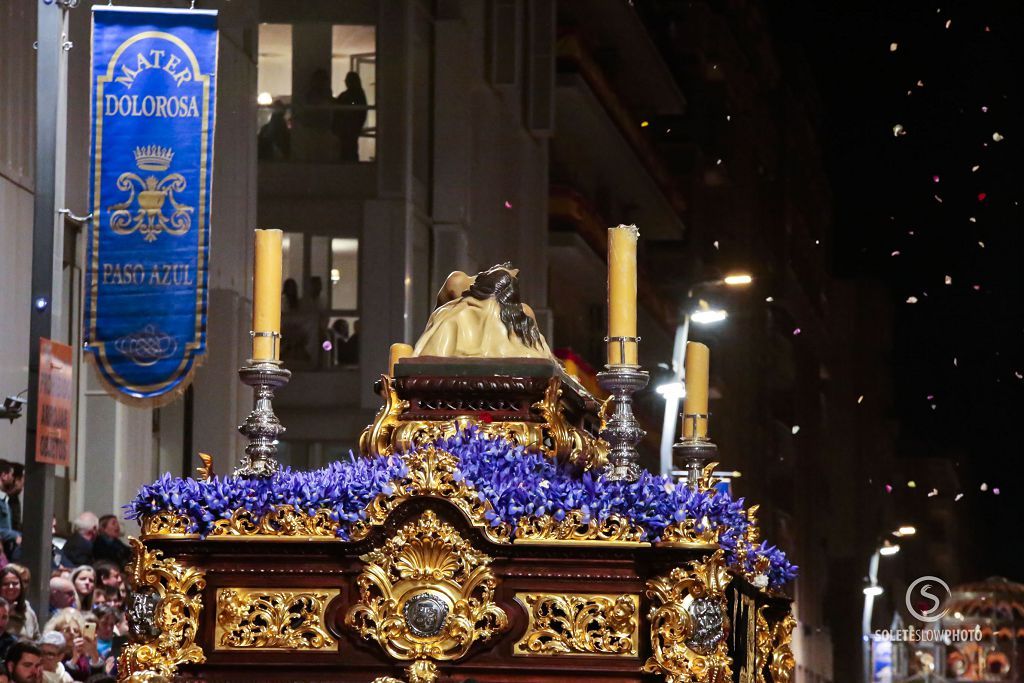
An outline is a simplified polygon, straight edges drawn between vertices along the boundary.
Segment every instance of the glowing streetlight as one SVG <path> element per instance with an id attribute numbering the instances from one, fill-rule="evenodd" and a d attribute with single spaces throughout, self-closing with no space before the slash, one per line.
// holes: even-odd
<path id="1" fill-rule="evenodd" d="M 747 273 L 735 273 L 725 276 L 722 280 L 723 283 L 728 286 L 745 286 L 751 284 L 753 281 L 753 277 Z"/>
<path id="2" fill-rule="evenodd" d="M 704 325 L 717 323 L 725 320 L 728 316 L 727 311 L 720 309 L 710 309 L 694 311 L 689 318 L 695 323 Z"/>
<path id="3" fill-rule="evenodd" d="M 270 106 L 273 102 L 273 98 L 270 92 L 259 92 L 257 99 L 257 104 L 261 106 Z"/>
<path id="4" fill-rule="evenodd" d="M 897 554 L 900 550 L 900 546 L 897 544 L 893 544 L 886 541 L 884 545 L 879 548 L 878 552 L 883 556 L 891 556 Z"/>

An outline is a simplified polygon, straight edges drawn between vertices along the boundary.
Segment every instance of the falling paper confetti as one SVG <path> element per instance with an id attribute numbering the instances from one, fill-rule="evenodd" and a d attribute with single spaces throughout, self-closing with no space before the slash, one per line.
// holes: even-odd
<path id="1" fill-rule="evenodd" d="M 906 300 L 907 305 L 908 304 L 915 304 L 918 302 L 918 298 L 915 296 L 909 296 Z"/>
<path id="2" fill-rule="evenodd" d="M 998 132 L 993 132 L 992 137 L 993 141 L 998 142 L 1002 141 L 1005 137 Z"/>
<path id="3" fill-rule="evenodd" d="M 936 175 L 934 175 L 933 174 L 932 179 L 934 183 L 939 183 L 940 181 L 940 176 Z"/>
<path id="4" fill-rule="evenodd" d="M 892 258 L 900 255 L 900 251 L 898 250 L 896 250 L 891 253 Z"/>
<path id="5" fill-rule="evenodd" d="M 892 129 L 894 137 L 898 137 L 906 134 L 906 132 L 903 125 L 899 124 L 895 124 Z"/>
<path id="6" fill-rule="evenodd" d="M 890 484 L 886 484 L 885 487 L 887 493 L 891 493 L 893 489 L 892 485 Z"/>
<path id="7" fill-rule="evenodd" d="M 864 399 L 864 395 L 860 395 L 857 400 L 857 403 L 860 404 L 862 403 Z"/>
<path id="8" fill-rule="evenodd" d="M 957 502 L 963 498 L 964 494 L 963 493 L 959 493 L 955 496 L 954 501 Z"/>
<path id="9" fill-rule="evenodd" d="M 983 201 L 987 198 L 987 193 L 983 192 L 982 192 L 977 195 L 978 202 Z"/>
<path id="10" fill-rule="evenodd" d="M 510 209 L 512 208 L 512 204 L 510 201 L 506 200 L 505 200 L 504 204 L 504 208 L 506 209 Z"/>
<path id="11" fill-rule="evenodd" d="M 764 300 L 769 303 L 775 302 L 774 301 L 774 297 L 770 296 L 769 296 Z"/>
<path id="12" fill-rule="evenodd" d="M 952 278 L 950 275 L 946 275 L 944 279 L 945 286 L 946 285 L 951 285 L 952 283 Z"/>
<path id="13" fill-rule="evenodd" d="M 937 489 L 938 488 L 933 488 L 927 495 L 927 497 L 934 497 L 938 495 L 939 493 Z"/>
<path id="14" fill-rule="evenodd" d="M 791 430 L 793 435 L 794 435 L 798 434 L 800 430 L 800 426 L 798 425 L 794 425 Z"/>
<path id="15" fill-rule="evenodd" d="M 802 330 L 800 329 L 802 328 L 795 328 L 792 333 L 795 336 L 800 335 Z"/>
<path id="16" fill-rule="evenodd" d="M 913 480 L 911 480 L 907 482 L 907 487 L 910 488 L 916 488 L 916 482 Z"/>
<path id="17" fill-rule="evenodd" d="M 976 172 L 981 168 L 980 165 L 973 165 L 971 170 L 973 171 L 971 172 Z"/>
<path id="18" fill-rule="evenodd" d="M 988 484 L 983 482 L 980 486 L 980 490 L 984 492 L 988 490 Z"/>
<path id="19" fill-rule="evenodd" d="M 892 42 L 889 47 L 890 52 L 894 52 L 898 50 L 898 45 L 896 42 Z"/>
<path id="20" fill-rule="evenodd" d="M 1000 495 L 1000 490 L 997 486 L 992 489 L 992 493 L 995 495 Z"/>
<path id="21" fill-rule="evenodd" d="M 945 22 L 945 28 L 948 29 L 950 28 L 952 20 L 950 19 Z"/>
<path id="22" fill-rule="evenodd" d="M 716 250 L 719 249 L 719 241 L 717 240 L 716 239 L 713 243 L 713 245 Z"/>

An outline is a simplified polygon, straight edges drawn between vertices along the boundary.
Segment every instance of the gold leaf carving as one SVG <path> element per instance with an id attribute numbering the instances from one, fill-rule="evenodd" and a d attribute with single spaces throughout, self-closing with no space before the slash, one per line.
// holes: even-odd
<path id="1" fill-rule="evenodd" d="M 191 521 L 187 516 L 173 511 L 165 510 L 152 515 L 144 517 L 141 524 L 143 537 L 179 535 L 190 535 L 189 528 Z"/>
<path id="2" fill-rule="evenodd" d="M 639 595 L 629 595 L 517 593 L 515 597 L 526 609 L 529 621 L 525 634 L 514 646 L 514 655 L 608 655 L 637 657 L 639 636 Z"/>
<path id="3" fill-rule="evenodd" d="M 217 623 L 215 639 L 217 649 L 293 649 L 308 650 L 333 649 L 336 643 L 324 627 L 323 619 L 326 608 L 331 599 L 339 594 L 341 590 L 292 590 L 237 588 L 222 588 L 217 590 Z"/>
<path id="4" fill-rule="evenodd" d="M 662 534 L 662 539 L 657 545 L 664 546 L 690 547 L 705 549 L 717 548 L 719 539 L 719 529 L 711 525 L 706 516 L 698 526 L 697 520 L 689 519 L 674 523 L 665 528 Z"/>
<path id="5" fill-rule="evenodd" d="M 795 618 L 789 613 L 784 618 L 775 624 L 772 633 L 772 643 L 773 647 L 769 669 L 773 683 L 789 683 L 795 664 L 795 659 L 791 648 L 792 632 L 796 624 Z"/>
<path id="6" fill-rule="evenodd" d="M 440 521 L 433 511 L 428 510 L 416 520 L 406 525 L 380 548 L 362 557 L 367 565 L 357 580 L 359 599 L 346 614 L 345 623 L 365 639 L 376 641 L 391 657 L 401 660 L 427 659 L 450 660 L 461 658 L 475 642 L 488 640 L 508 627 L 507 615 L 493 601 L 497 580 L 489 567 L 491 559 L 464 540 L 453 527 Z"/>
<path id="7" fill-rule="evenodd" d="M 378 495 L 367 507 L 365 521 L 354 523 L 351 534 L 352 540 L 361 540 L 369 534 L 372 526 L 382 525 L 392 511 L 404 502 L 415 496 L 428 496 L 442 498 L 457 506 L 471 523 L 482 531 L 489 540 L 496 543 L 508 543 L 511 535 L 511 526 L 503 522 L 494 527 L 486 515 L 493 510 L 490 503 L 481 499 L 477 491 L 463 480 L 456 480 L 458 458 L 453 454 L 432 446 L 401 455 L 408 469 L 407 480 L 392 481 L 392 493 Z"/>
<path id="8" fill-rule="evenodd" d="M 208 536 L 212 538 L 230 536 L 317 537 L 336 538 L 339 524 L 331 518 L 331 511 L 323 507 L 312 516 L 289 505 L 280 505 L 260 517 L 243 508 L 236 510 L 230 519 L 214 521 Z"/>
<path id="9" fill-rule="evenodd" d="M 572 510 L 560 521 L 549 515 L 539 517 L 535 516 L 521 518 L 517 526 L 515 536 L 516 542 L 597 542 L 638 544 L 643 542 L 645 530 L 624 516 L 612 515 L 601 521 L 594 519 L 584 522 L 584 516 L 581 510 Z"/>
<path id="10" fill-rule="evenodd" d="M 666 683 L 726 683 L 731 677 L 731 660 L 728 654 L 725 633 L 728 627 L 724 591 L 730 577 L 724 565 L 723 551 L 719 550 L 703 562 L 694 561 L 672 570 L 669 575 L 647 581 L 647 594 L 653 604 L 649 613 L 652 655 L 643 666 L 645 672 L 665 674 Z"/>
<path id="11" fill-rule="evenodd" d="M 173 558 L 164 558 L 160 550 L 148 550 L 139 539 L 129 538 L 134 553 L 128 569 L 131 586 L 136 591 L 153 593 L 157 600 L 152 614 L 142 615 L 159 635 L 146 637 L 125 647 L 118 661 L 118 670 L 122 680 L 134 683 L 148 683 L 165 678 L 172 678 L 180 664 L 205 662 L 205 656 L 202 649 L 196 642 L 205 579 L 203 570 L 187 566 Z"/>

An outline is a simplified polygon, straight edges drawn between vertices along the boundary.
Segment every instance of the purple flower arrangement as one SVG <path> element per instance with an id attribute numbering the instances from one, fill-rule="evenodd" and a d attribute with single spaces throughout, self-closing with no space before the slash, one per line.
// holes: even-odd
<path id="1" fill-rule="evenodd" d="M 743 499 L 735 501 L 721 491 L 695 492 L 686 486 L 676 486 L 670 478 L 645 472 L 635 483 L 614 482 L 555 462 L 541 453 L 529 452 L 502 439 L 489 439 L 472 428 L 435 444 L 458 457 L 459 464 L 454 476 L 475 488 L 494 510 L 489 515 L 494 526 L 506 522 L 514 528 L 522 517 L 550 515 L 561 521 L 570 510 L 581 509 L 585 520 L 602 521 L 612 515 L 623 516 L 646 530 L 646 540 L 658 541 L 666 526 L 689 519 L 704 521 L 720 529 L 720 543 L 730 564 L 738 565 L 737 542 L 750 526 L 743 509 Z M 206 535 L 216 520 L 229 519 L 236 510 L 244 508 L 257 517 L 281 505 L 290 505 L 311 515 L 322 509 L 330 509 L 332 519 L 339 523 L 338 537 L 347 541 L 350 524 L 364 518 L 365 507 L 380 493 L 391 494 L 394 482 L 409 474 L 401 457 L 350 458 L 323 468 L 306 472 L 287 468 L 268 479 L 218 477 L 205 481 L 164 476 L 152 485 L 144 486 L 126 509 L 128 518 L 137 519 L 169 509 L 191 519 L 190 532 Z M 796 577 L 796 569 L 779 549 L 763 543 L 749 550 L 742 569 L 750 572 L 759 557 L 768 559 L 767 585 L 776 589 Z"/>

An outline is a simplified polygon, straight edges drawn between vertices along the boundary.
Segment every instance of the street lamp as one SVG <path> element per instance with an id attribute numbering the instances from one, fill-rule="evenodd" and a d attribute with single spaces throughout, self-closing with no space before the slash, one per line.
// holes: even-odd
<path id="1" fill-rule="evenodd" d="M 900 550 L 900 546 L 887 539 L 877 547 L 870 558 L 868 570 L 868 585 L 863 588 L 864 600 L 862 623 L 862 662 L 864 678 L 864 683 L 871 683 L 872 678 L 871 663 L 871 626 L 874 598 L 882 594 L 884 590 L 878 583 L 878 567 L 881 556 L 890 557 L 896 555 Z M 899 536 L 910 536 L 916 533 L 916 528 L 904 524 L 890 535 Z"/>
<path id="2" fill-rule="evenodd" d="M 753 283 L 753 276 L 748 273 L 731 273 L 721 278 L 701 281 L 696 283 L 689 288 L 683 306 L 683 321 L 677 328 L 674 341 L 672 363 L 673 381 L 662 385 L 656 389 L 666 400 L 660 451 L 660 472 L 668 476 L 672 470 L 672 445 L 675 439 L 675 432 L 680 399 L 685 396 L 684 379 L 684 360 L 686 344 L 688 340 L 690 321 L 703 325 L 719 323 L 727 318 L 727 311 L 720 309 L 714 309 L 702 300 L 699 310 L 691 311 L 690 304 L 697 290 L 719 287 L 743 287 Z"/>

